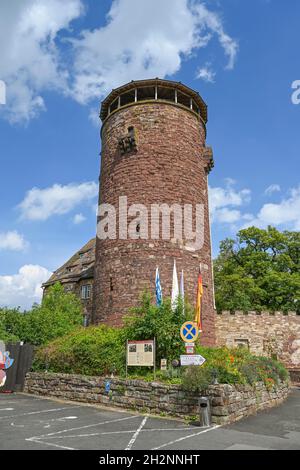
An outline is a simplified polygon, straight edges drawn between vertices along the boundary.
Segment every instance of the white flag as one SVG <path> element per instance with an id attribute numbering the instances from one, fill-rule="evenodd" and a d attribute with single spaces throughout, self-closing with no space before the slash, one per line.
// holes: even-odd
<path id="1" fill-rule="evenodd" d="M 171 304 L 172 309 L 173 311 L 176 309 L 178 296 L 179 296 L 179 290 L 177 273 L 176 266 L 176 261 L 174 260 L 173 272 L 172 285 Z"/>
<path id="2" fill-rule="evenodd" d="M 180 285 L 179 292 L 182 300 L 183 306 L 183 314 L 184 312 L 184 274 L 182 269 L 180 280 Z"/>

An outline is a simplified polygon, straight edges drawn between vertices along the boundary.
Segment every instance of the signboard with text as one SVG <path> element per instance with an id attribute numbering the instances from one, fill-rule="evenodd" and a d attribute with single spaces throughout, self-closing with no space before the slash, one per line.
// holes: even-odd
<path id="1" fill-rule="evenodd" d="M 147 366 L 154 367 L 154 354 L 155 344 L 154 340 L 145 340 L 141 341 L 127 341 L 127 366 Z"/>

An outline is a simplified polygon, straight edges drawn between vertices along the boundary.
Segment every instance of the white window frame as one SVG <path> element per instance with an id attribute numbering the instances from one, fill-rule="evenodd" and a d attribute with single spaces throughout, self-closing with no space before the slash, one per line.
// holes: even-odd
<path id="1" fill-rule="evenodd" d="M 81 286 L 81 299 L 83 300 L 87 300 L 91 298 L 91 284 L 86 284 Z"/>

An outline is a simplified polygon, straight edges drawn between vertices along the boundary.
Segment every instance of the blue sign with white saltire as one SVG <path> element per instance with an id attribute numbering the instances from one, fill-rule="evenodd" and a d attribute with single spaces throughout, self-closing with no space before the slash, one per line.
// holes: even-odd
<path id="1" fill-rule="evenodd" d="M 156 270 L 155 284 L 156 294 L 156 303 L 159 307 L 161 305 L 162 301 L 162 290 L 160 280 L 159 271 L 157 267 Z"/>

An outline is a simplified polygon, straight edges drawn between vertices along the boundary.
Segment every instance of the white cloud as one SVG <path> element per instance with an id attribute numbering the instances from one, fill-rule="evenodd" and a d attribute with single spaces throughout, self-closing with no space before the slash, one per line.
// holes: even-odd
<path id="1" fill-rule="evenodd" d="M 28 246 L 28 242 L 26 242 L 23 236 L 16 231 L 10 231 L 8 232 L 0 233 L 0 250 L 22 251 Z"/>
<path id="2" fill-rule="evenodd" d="M 162 78 L 175 73 L 180 69 L 183 57 L 189 57 L 191 53 L 207 45 L 213 35 L 216 35 L 228 59 L 228 69 L 233 67 L 238 45 L 224 31 L 221 19 L 217 14 L 207 9 L 205 5 L 199 1 L 177 0 L 152 0 L 147 2 L 138 0 L 114 0 L 107 18 L 107 24 L 103 27 L 90 31 L 86 30 L 82 32 L 80 39 L 73 39 L 72 43 L 76 52 L 74 65 L 75 77 L 73 88 L 73 97 L 81 103 L 85 103 L 106 93 L 116 87 L 133 79 L 151 78 L 157 76 Z"/>
<path id="3" fill-rule="evenodd" d="M 225 32 L 221 17 L 216 13 L 208 10 L 204 3 L 193 2 L 193 11 L 196 16 L 197 20 L 197 24 L 198 28 L 207 30 L 212 33 L 216 35 L 228 59 L 227 69 L 233 69 L 237 54 L 238 50 L 238 43 L 233 39 Z"/>
<path id="4" fill-rule="evenodd" d="M 52 273 L 42 266 L 36 265 L 23 265 L 17 274 L 12 275 L 0 276 L 0 306 L 17 307 L 19 306 L 23 309 L 29 309 L 34 302 L 40 302 L 42 295 L 41 285 L 50 277 Z"/>
<path id="5" fill-rule="evenodd" d="M 300 186 L 290 189 L 285 197 L 278 203 L 265 203 L 255 215 L 248 212 L 244 212 L 244 206 L 250 202 L 251 191 L 248 189 L 236 190 L 234 180 L 227 178 L 225 181 L 225 187 L 209 187 L 209 195 L 211 222 L 217 224 L 228 224 L 231 230 L 236 231 L 252 226 L 265 228 L 269 225 L 275 226 L 282 230 L 300 230 Z M 280 186 L 276 184 L 269 186 L 265 192 L 266 194 L 271 195 L 276 192 L 281 191 Z"/>
<path id="6" fill-rule="evenodd" d="M 76 214 L 73 219 L 73 223 L 76 225 L 83 223 L 86 219 L 86 217 L 82 215 L 84 214 L 78 213 L 80 214 Z"/>
<path id="7" fill-rule="evenodd" d="M 98 185 L 94 182 L 85 182 L 87 183 L 63 185 L 55 184 L 51 187 L 43 189 L 35 188 L 28 191 L 24 199 L 18 206 L 21 212 L 21 218 L 29 220 L 45 220 L 54 215 L 62 215 L 71 211 L 82 203 L 92 201 L 98 195 Z"/>
<path id="8" fill-rule="evenodd" d="M 262 228 L 271 225 L 292 230 L 300 230 L 300 185 L 299 187 L 291 189 L 286 197 L 282 199 L 280 203 L 272 203 L 264 204 L 256 216 L 251 219 L 244 227 L 254 225 Z"/>
<path id="9" fill-rule="evenodd" d="M 206 46 L 213 37 L 217 38 L 228 60 L 227 68 L 233 68 L 238 47 L 236 42 L 224 31 L 223 21 L 217 13 L 208 9 L 201 0 L 113 0 L 104 26 L 88 30 L 84 30 L 78 35 L 70 30 L 73 21 L 84 14 L 84 0 L 64 0 L 62 8 L 62 0 L 10 0 L 10 2 L 0 2 L 0 43 L 6 45 L 1 48 L 0 77 L 7 84 L 7 105 L 0 108 L 2 113 L 11 123 L 28 121 L 46 109 L 44 91 L 53 90 L 72 97 L 81 104 L 86 104 L 95 99 L 99 99 L 113 88 L 121 84 L 135 79 L 171 76 L 180 69 L 182 61 Z M 99 10 L 99 24 L 101 20 L 101 2 L 97 2 Z M 63 40 L 67 47 L 61 47 Z"/>
<path id="10" fill-rule="evenodd" d="M 280 192 L 281 190 L 281 189 L 280 185 L 276 184 L 272 184 L 266 188 L 264 193 L 269 196 L 276 192 Z"/>
<path id="11" fill-rule="evenodd" d="M 225 223 L 229 223 L 229 224 L 237 222 L 241 217 L 241 212 L 238 210 L 234 209 L 230 209 L 226 207 L 225 207 L 215 211 L 214 217 L 213 220 L 215 222 Z"/>
<path id="12" fill-rule="evenodd" d="M 196 78 L 198 78 L 210 83 L 214 83 L 215 79 L 215 72 L 211 69 L 211 65 L 209 64 L 205 64 L 204 66 L 198 69 L 196 76 Z"/>
<path id="13" fill-rule="evenodd" d="M 96 128 L 98 128 L 100 127 L 100 123 L 99 110 L 98 108 L 94 108 L 94 107 L 90 109 L 89 115 L 89 119 Z"/>
<path id="14" fill-rule="evenodd" d="M 63 7 L 60 0 L 11 0 L 7 2 L 0 2 L 0 39 L 1 49 L 0 76 L 7 86 L 7 105 L 1 107 L 1 111 L 10 122 L 27 121 L 40 113 L 46 107 L 42 95 L 45 90 L 54 89 L 63 92 L 67 87 L 68 74 L 62 63 L 56 41 L 58 33 L 63 29 L 68 28 L 72 20 L 80 16 L 83 10 L 81 0 L 64 0 Z"/>
<path id="15" fill-rule="evenodd" d="M 235 181 L 229 178 L 225 180 L 226 184 L 224 188 L 220 187 L 209 187 L 209 199 L 211 220 L 212 222 L 227 223 L 231 224 L 236 222 L 240 219 L 245 217 L 237 207 L 239 207 L 250 202 L 251 190 L 247 189 L 238 190 L 234 188 Z M 248 219 L 250 214 L 245 214 Z"/>

